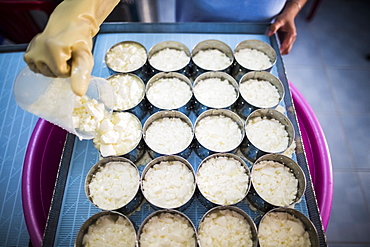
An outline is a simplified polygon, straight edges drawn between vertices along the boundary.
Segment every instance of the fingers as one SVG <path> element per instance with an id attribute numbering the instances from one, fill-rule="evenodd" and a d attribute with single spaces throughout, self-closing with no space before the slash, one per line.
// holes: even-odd
<path id="1" fill-rule="evenodd" d="M 296 35 L 297 36 L 295 32 L 278 32 L 279 39 L 281 44 L 280 47 L 280 51 L 282 55 L 288 55 L 291 50 L 296 39 Z"/>
<path id="2" fill-rule="evenodd" d="M 291 50 L 294 42 L 295 42 L 297 34 L 296 35 L 296 30 L 294 22 L 294 20 L 288 21 L 284 21 L 284 19 L 278 18 L 275 22 L 271 24 L 267 33 L 265 34 L 269 37 L 277 33 L 280 43 L 280 51 L 282 55 L 284 55 L 288 54 Z"/>
<path id="3" fill-rule="evenodd" d="M 76 95 L 81 96 L 85 95 L 86 91 L 87 91 L 90 79 L 90 75 L 93 67 L 93 59 L 92 54 L 88 50 L 82 49 L 76 49 L 76 51 L 72 53 L 72 58 L 71 81 L 71 86 L 72 90 Z"/>
<path id="4" fill-rule="evenodd" d="M 31 41 L 24 55 L 24 60 L 29 67 L 31 71 L 42 74 L 49 77 L 66 77 L 70 76 L 70 68 L 67 62 L 70 57 L 67 53 L 63 51 L 61 47 L 51 42 L 45 42 L 41 41 L 38 35 Z"/>
<path id="5" fill-rule="evenodd" d="M 281 28 L 282 24 L 281 22 L 277 21 L 273 23 L 270 26 L 268 31 L 266 35 L 269 37 L 273 35 Z"/>

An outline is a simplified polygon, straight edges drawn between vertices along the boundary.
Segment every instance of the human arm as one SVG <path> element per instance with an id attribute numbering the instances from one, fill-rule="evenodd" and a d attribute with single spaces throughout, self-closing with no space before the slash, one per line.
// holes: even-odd
<path id="1" fill-rule="evenodd" d="M 92 53 L 92 39 L 97 33 L 101 24 L 119 2 L 121 0 L 65 0 L 58 5 L 51 15 L 47 24 L 43 32 L 35 36 L 30 43 L 24 56 L 24 59 L 32 71 L 51 77 L 71 77 L 71 85 L 73 92 L 77 95 L 81 96 L 85 94 L 87 90 L 91 72 L 94 64 Z"/>
<path id="2" fill-rule="evenodd" d="M 296 17 L 301 9 L 305 4 L 308 0 L 288 0 L 285 5 L 281 13 L 276 17 L 274 22 L 271 24 L 267 34 L 269 37 L 277 33 L 280 41 L 280 48 L 281 54 L 285 55 L 290 52 L 295 41 L 297 36 L 296 26 L 294 21 Z"/>

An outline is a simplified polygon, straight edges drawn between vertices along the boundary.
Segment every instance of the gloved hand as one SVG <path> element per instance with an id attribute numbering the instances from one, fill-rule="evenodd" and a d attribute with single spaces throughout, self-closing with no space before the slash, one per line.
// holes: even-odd
<path id="1" fill-rule="evenodd" d="M 119 2 L 121 0 L 64 0 L 54 11 L 51 15 L 47 24 L 43 32 L 35 36 L 30 43 L 24 56 L 25 61 L 33 72 L 42 74 L 51 77 L 71 77 L 71 86 L 74 93 L 79 96 L 83 96 L 86 92 L 89 84 L 90 76 L 94 63 L 92 53 L 92 39 L 97 33 L 101 24 Z"/>

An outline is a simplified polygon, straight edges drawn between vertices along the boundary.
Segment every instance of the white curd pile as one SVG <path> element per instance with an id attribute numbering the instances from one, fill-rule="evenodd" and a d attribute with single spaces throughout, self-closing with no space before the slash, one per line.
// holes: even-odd
<path id="1" fill-rule="evenodd" d="M 250 119 L 247 123 L 245 130 L 246 130 L 246 134 L 249 140 L 253 145 L 262 150 L 266 152 L 283 152 L 288 148 L 289 144 L 289 138 L 288 133 L 285 129 L 285 126 L 275 119 L 270 119 L 258 117 Z"/>
<path id="2" fill-rule="evenodd" d="M 188 202 L 192 196 L 195 189 L 195 182 L 193 172 L 183 163 L 179 161 L 163 161 L 152 166 L 146 173 L 142 182 L 143 193 L 146 199 L 153 204 L 159 207 L 166 208 L 176 208 L 181 206 Z"/>
<path id="3" fill-rule="evenodd" d="M 195 233 L 194 229 L 187 219 L 179 214 L 167 213 L 164 212 L 154 216 L 149 219 L 145 224 L 139 237 L 139 246 L 143 247 L 162 246 L 169 246 L 196 247 L 196 242 Z"/>
<path id="4" fill-rule="evenodd" d="M 149 101 L 155 106 L 161 109 L 175 109 L 179 108 L 183 106 L 191 99 L 192 95 L 192 91 L 189 85 L 184 81 L 178 78 L 173 77 L 171 78 L 161 78 L 155 81 L 147 90 L 146 95 Z"/>
<path id="5" fill-rule="evenodd" d="M 97 172 L 93 175 L 91 180 L 88 185 L 89 191 L 89 195 L 93 203 L 102 209 L 109 210 L 113 210 L 118 209 L 124 206 L 130 202 L 135 196 L 139 187 L 140 176 L 137 170 L 130 163 L 126 162 L 110 162 L 105 165 L 100 167 Z"/>
<path id="6" fill-rule="evenodd" d="M 225 69 L 229 66 L 230 66 L 232 61 L 231 60 L 226 54 L 221 51 L 217 49 L 207 49 L 205 50 L 201 50 L 194 55 L 193 58 L 194 63 L 198 66 L 204 69 L 209 70 L 221 70 Z"/>
<path id="7" fill-rule="evenodd" d="M 198 235 L 201 247 L 244 247 L 253 246 L 252 235 L 250 226 L 244 217 L 238 213 L 232 210 L 225 209 L 212 212 L 204 217 L 203 221 L 200 224 Z"/>
<path id="8" fill-rule="evenodd" d="M 196 85 L 194 85 L 194 94 L 197 100 L 204 105 L 209 107 L 216 108 L 224 108 L 229 106 L 234 103 L 237 97 L 237 93 L 234 87 L 228 80 L 214 77 L 216 78 L 210 78 L 198 81 Z"/>
<path id="9" fill-rule="evenodd" d="M 144 134 L 145 134 L 145 140 L 148 146 L 155 151 L 162 154 L 176 154 L 186 149 L 191 142 L 193 137 L 192 129 L 191 126 L 180 118 L 172 117 L 166 117 L 155 120 L 151 123 Z"/>
<path id="10" fill-rule="evenodd" d="M 111 69 L 118 72 L 130 72 L 135 70 L 139 68 L 146 63 L 147 55 L 145 48 L 140 45 L 136 43 L 125 42 L 115 46 L 108 51 L 106 55 L 106 62 Z"/>
<path id="11" fill-rule="evenodd" d="M 286 206 L 290 205 L 295 201 L 298 191 L 298 181 L 291 170 L 286 166 L 278 162 L 265 160 L 254 164 L 253 169 L 251 175 L 253 185 L 258 194 L 265 200 L 270 203 L 276 206 Z"/>
<path id="12" fill-rule="evenodd" d="M 45 93 L 40 96 L 37 101 L 30 105 L 28 111 L 34 114 L 65 128 L 70 132 L 74 129 L 93 135 L 104 117 L 108 113 L 105 108 L 103 103 L 101 103 L 94 99 L 92 99 L 85 95 L 81 97 L 74 95 L 71 91 L 70 84 L 61 79 L 56 78 L 52 82 Z M 63 99 L 60 101 L 55 99 Z"/>
<path id="13" fill-rule="evenodd" d="M 249 176 L 244 166 L 236 159 L 229 157 L 214 157 L 205 161 L 200 167 L 196 175 L 197 183 L 199 189 L 208 200 L 219 205 L 229 205 L 234 204 L 242 200 L 246 196 L 249 182 Z"/>
<path id="14" fill-rule="evenodd" d="M 120 216 L 116 221 L 109 215 L 105 215 L 98 218 L 96 222 L 88 228 L 88 232 L 84 235 L 82 244 L 86 247 L 116 246 L 120 246 L 135 247 L 136 236 L 134 227 L 125 218 Z"/>
<path id="15" fill-rule="evenodd" d="M 175 71 L 181 69 L 186 66 L 189 62 L 190 61 L 190 57 L 185 53 L 185 51 L 172 48 L 165 48 L 153 54 L 153 56 L 149 58 L 149 61 L 152 66 L 157 69 L 161 71 Z"/>
<path id="16" fill-rule="evenodd" d="M 263 247 L 269 246 L 284 247 L 288 246 L 291 247 L 296 247 L 298 246 L 307 247 L 311 246 L 311 244 L 308 233 L 300 220 L 288 213 L 282 212 L 271 212 L 265 215 L 265 216 L 259 225 L 259 232 L 258 234 L 260 246 Z"/>
<path id="17" fill-rule="evenodd" d="M 109 117 L 104 118 L 101 123 L 97 131 L 96 136 L 93 140 L 95 146 L 100 152 L 103 157 L 112 156 L 117 156 L 126 154 L 133 150 L 137 145 L 140 141 L 142 137 L 142 127 L 140 121 L 133 114 L 126 112 L 115 112 Z"/>
<path id="18" fill-rule="evenodd" d="M 206 148 L 213 151 L 218 152 L 225 152 L 230 151 L 238 147 L 243 138 L 242 133 L 238 125 L 234 120 L 229 117 L 222 115 L 217 116 L 207 116 L 199 120 L 199 121 L 195 127 L 195 135 L 200 144 Z"/>
<path id="19" fill-rule="evenodd" d="M 273 65 L 272 64 L 269 57 L 264 53 L 256 49 L 246 48 L 244 48 L 234 53 L 235 58 L 241 66 L 253 70 L 263 70 L 271 67 Z"/>
<path id="20" fill-rule="evenodd" d="M 280 96 L 278 91 L 276 87 L 268 81 L 266 80 L 248 79 L 240 84 L 239 89 L 240 93 L 245 100 L 249 103 L 255 106 L 262 108 L 267 108 L 275 106 L 280 102 Z"/>
<path id="21" fill-rule="evenodd" d="M 135 106 L 141 101 L 144 96 L 145 92 L 144 84 L 140 80 L 138 77 L 128 74 L 122 74 L 120 75 L 114 76 L 108 79 L 113 88 L 114 94 L 114 106 L 113 110 L 122 111 L 133 108 Z"/>
<path id="22" fill-rule="evenodd" d="M 80 131 L 90 133 L 94 133 L 99 127 L 102 120 L 108 115 L 103 103 L 99 103 L 96 99 L 91 99 L 85 95 L 81 97 L 77 97 L 74 107 L 73 114 L 72 112 L 73 125 L 75 129 L 79 129 Z"/>

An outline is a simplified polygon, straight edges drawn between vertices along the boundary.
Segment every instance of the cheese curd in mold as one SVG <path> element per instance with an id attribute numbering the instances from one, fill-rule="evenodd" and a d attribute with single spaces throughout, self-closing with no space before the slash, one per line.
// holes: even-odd
<path id="1" fill-rule="evenodd" d="M 163 161 L 154 165 L 146 172 L 142 182 L 143 193 L 146 199 L 153 204 L 159 207 L 166 208 L 176 208 L 181 206 L 188 202 L 192 196 L 195 189 L 195 182 L 193 172 L 183 163 L 179 161 Z"/>
<path id="2" fill-rule="evenodd" d="M 162 246 L 171 246 L 196 247 L 196 234 L 193 226 L 189 222 L 188 220 L 179 214 L 163 212 L 155 215 L 150 218 L 142 227 L 142 231 L 139 237 L 139 246 L 143 247 Z"/>
<path id="3" fill-rule="evenodd" d="M 280 102 L 280 95 L 276 87 L 267 80 L 249 79 L 240 84 L 239 91 L 243 98 L 249 103 L 255 106 L 262 108 L 267 108 L 275 106 Z"/>
<path id="4" fill-rule="evenodd" d="M 113 110 L 122 111 L 133 108 L 135 106 L 140 103 L 144 96 L 145 92 L 144 84 L 142 82 L 138 77 L 128 74 L 122 74 L 107 78 L 113 88 L 114 94 L 114 106 Z"/>
<path id="5" fill-rule="evenodd" d="M 139 68 L 146 63 L 147 55 L 145 48 L 138 44 L 133 42 L 124 42 L 113 47 L 107 52 L 106 57 L 106 62 L 109 67 L 113 70 L 119 72 L 130 72 L 135 70 Z"/>
<path id="6" fill-rule="evenodd" d="M 96 136 L 93 140 L 95 146 L 100 152 L 103 157 L 113 156 L 117 156 L 126 154 L 133 150 L 139 143 L 142 137 L 142 127 L 140 121 L 133 114 L 126 112 L 116 112 L 111 115 L 103 119 L 97 131 Z"/>
<path id="7" fill-rule="evenodd" d="M 309 238 L 309 234 L 300 220 L 292 215 L 288 213 L 282 212 L 271 212 L 266 214 L 259 225 L 259 229 L 258 234 L 259 242 L 261 247 L 272 246 L 282 247 L 283 246 L 289 246 L 293 247 L 298 246 L 312 246 Z"/>
<path id="8" fill-rule="evenodd" d="M 172 48 L 165 48 L 153 54 L 149 59 L 150 64 L 155 68 L 161 71 L 175 71 L 181 69 L 186 66 L 189 62 L 191 58 L 187 55 L 185 51 Z"/>
<path id="9" fill-rule="evenodd" d="M 229 106 L 234 103 L 237 97 L 237 93 L 234 87 L 228 80 L 214 77 L 216 78 L 210 78 L 198 81 L 198 82 L 194 87 L 194 94 L 197 100 L 204 105 L 209 107 L 216 108 L 224 108 Z"/>
<path id="10" fill-rule="evenodd" d="M 278 162 L 265 160 L 254 164 L 253 169 L 251 175 L 253 185 L 258 194 L 265 200 L 270 203 L 276 206 L 286 206 L 290 205 L 295 201 L 298 191 L 298 181 L 291 170 L 286 166 Z"/>
<path id="11" fill-rule="evenodd" d="M 229 157 L 217 156 L 219 157 L 214 157 L 207 160 L 200 166 L 196 176 L 197 185 L 202 194 L 210 201 L 219 205 L 229 205 L 234 204 L 242 200 L 247 194 L 249 182 L 249 176 L 244 166 L 236 159 Z"/>
<path id="12" fill-rule="evenodd" d="M 161 78 L 155 81 L 147 90 L 146 94 L 149 101 L 155 106 L 161 109 L 175 109 L 179 108 L 183 106 L 191 99 L 192 95 L 192 91 L 188 84 L 184 81 L 178 78 L 173 77 L 171 78 Z"/>
<path id="13" fill-rule="evenodd" d="M 213 116 L 207 116 L 199 120 L 195 127 L 195 135 L 200 144 L 206 148 L 216 152 L 227 152 L 234 149 L 238 147 L 242 139 L 242 133 L 238 125 L 234 120 L 229 117 L 222 115 L 215 115 Z"/>
<path id="14" fill-rule="evenodd" d="M 221 51 L 217 49 L 208 49 L 204 50 L 201 50 L 194 55 L 193 58 L 194 63 L 200 67 L 207 70 L 222 70 L 230 66 L 232 61 L 231 60 L 226 54 Z"/>
<path id="15" fill-rule="evenodd" d="M 83 246 L 88 247 L 113 246 L 120 246 L 135 247 L 135 241 L 136 237 L 135 230 L 128 220 L 123 217 L 118 217 L 116 221 L 109 215 L 105 215 L 98 218 L 94 224 L 89 226 L 87 233 L 83 236 Z"/>
<path id="16" fill-rule="evenodd" d="M 253 70 L 263 70 L 271 67 L 272 65 L 270 58 L 263 52 L 260 51 L 256 49 L 250 48 L 243 48 L 245 49 L 241 49 L 234 54 L 235 58 L 238 62 L 241 65 L 246 68 Z"/>
<path id="17" fill-rule="evenodd" d="M 147 129 L 145 133 L 145 140 L 148 146 L 155 151 L 162 154 L 175 154 L 180 152 L 186 149 L 191 142 L 193 137 L 192 128 L 186 122 L 179 118 L 173 117 L 163 117 L 165 118 L 160 118 L 152 122 Z"/>
<path id="18" fill-rule="evenodd" d="M 200 246 L 205 247 L 242 247 L 253 246 L 252 235 L 250 226 L 244 217 L 238 213 L 232 210 L 226 209 L 212 212 L 206 215 L 203 220 L 200 224 L 198 233 L 198 237 L 200 242 Z"/>
<path id="19" fill-rule="evenodd" d="M 269 152 L 281 152 L 285 151 L 288 147 L 289 143 L 289 139 L 288 132 L 285 130 L 285 126 L 275 119 L 271 119 L 256 117 L 249 120 L 248 121 L 245 128 L 247 137 L 252 144 L 258 148 L 264 151 Z"/>
<path id="20" fill-rule="evenodd" d="M 89 195 L 93 203 L 102 209 L 109 210 L 113 210 L 118 209 L 128 204 L 135 196 L 139 187 L 139 181 L 140 179 L 138 171 L 131 164 L 127 162 L 110 162 L 105 165 L 98 168 L 97 172 L 93 175 L 91 180 L 88 185 L 89 191 Z"/>

